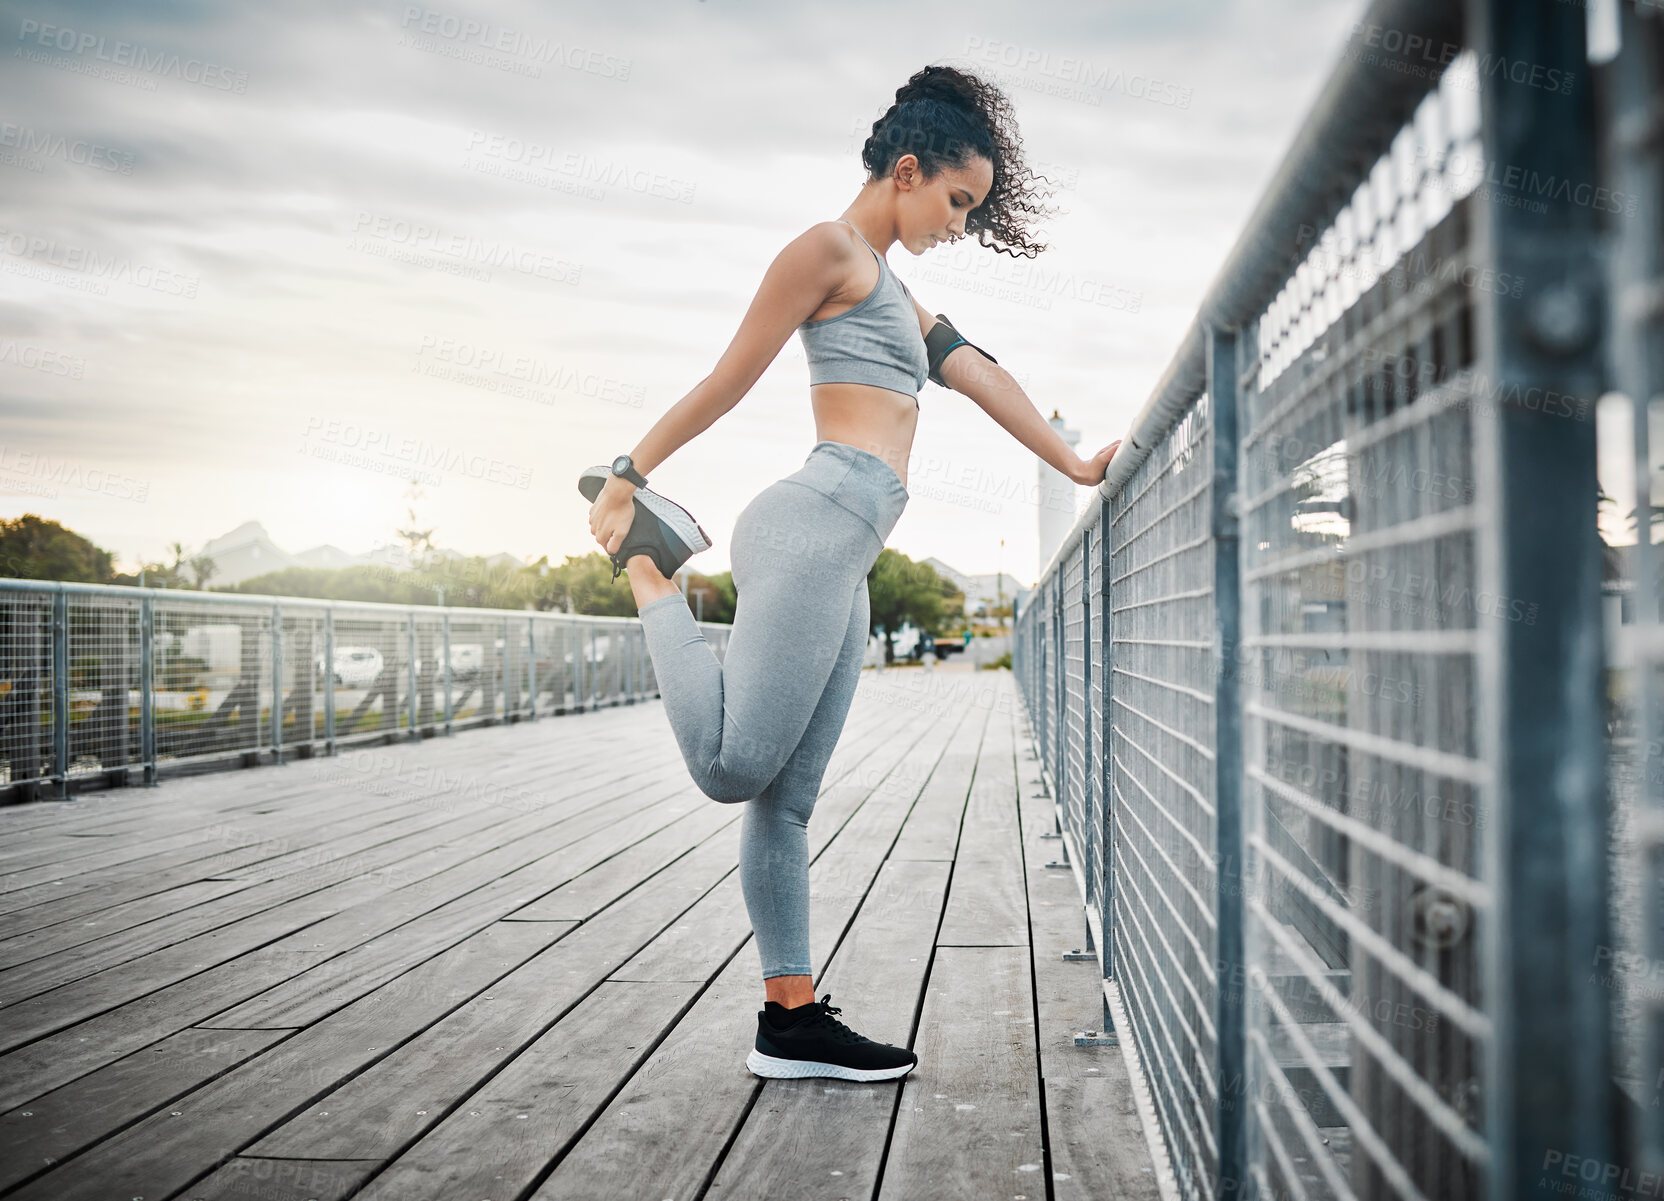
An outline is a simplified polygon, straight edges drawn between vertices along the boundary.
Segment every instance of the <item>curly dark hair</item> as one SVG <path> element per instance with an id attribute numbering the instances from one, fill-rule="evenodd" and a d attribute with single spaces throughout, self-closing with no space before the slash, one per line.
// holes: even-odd
<path id="1" fill-rule="evenodd" d="M 1037 203 L 1040 177 L 1027 168 L 1012 106 L 1001 88 L 974 75 L 946 65 L 928 65 L 917 72 L 895 93 L 895 102 L 875 123 L 861 153 L 871 182 L 887 177 L 902 154 L 914 153 L 927 181 L 946 168 L 963 168 L 974 154 L 989 158 L 994 174 L 987 197 L 967 215 L 966 234 L 976 234 L 980 244 L 998 252 L 1032 258 L 1047 247 L 1030 239 L 1029 225 L 1051 214 Z"/>

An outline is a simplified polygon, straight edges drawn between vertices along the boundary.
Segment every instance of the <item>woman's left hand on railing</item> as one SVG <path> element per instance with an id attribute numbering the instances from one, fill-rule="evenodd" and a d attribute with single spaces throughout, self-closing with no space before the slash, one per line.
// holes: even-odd
<path id="1" fill-rule="evenodd" d="M 1080 465 L 1074 477 L 1074 482 L 1084 486 L 1096 485 L 1104 479 L 1109 464 L 1121 444 L 1122 440 L 1118 439 L 1103 448 L 1090 458 L 1080 460 Z"/>

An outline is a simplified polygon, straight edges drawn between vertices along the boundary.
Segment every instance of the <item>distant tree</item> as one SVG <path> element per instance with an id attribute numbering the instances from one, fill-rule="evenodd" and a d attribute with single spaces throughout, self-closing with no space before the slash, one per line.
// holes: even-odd
<path id="1" fill-rule="evenodd" d="M 687 576 L 687 591 L 690 609 L 702 614 L 702 621 L 715 623 L 732 624 L 737 600 L 737 593 L 732 581 L 731 571 L 712 576 L 691 572 Z M 695 595 L 703 592 L 702 602 L 696 603 Z"/>
<path id="2" fill-rule="evenodd" d="M 58 523 L 30 512 L 11 520 L 0 520 L 0 574 L 13 578 L 94 583 L 121 583 L 113 567 L 113 555 Z"/>
<path id="3" fill-rule="evenodd" d="M 896 632 L 908 623 L 920 630 L 935 631 L 940 629 L 944 611 L 944 599 L 940 576 L 927 564 L 914 561 L 902 553 L 887 547 L 882 549 L 868 576 L 870 610 L 869 633 L 883 632 L 886 664 L 894 660 L 893 638 Z"/>
<path id="4" fill-rule="evenodd" d="M 596 551 L 582 556 L 567 556 L 561 567 L 555 569 L 558 593 L 563 602 L 570 598 L 573 612 L 586 615 L 635 616 L 637 609 L 627 574 L 613 578 L 613 567 L 608 556 Z"/>
<path id="5" fill-rule="evenodd" d="M 425 494 L 421 490 L 418 477 L 412 476 L 406 494 L 408 500 L 406 526 L 395 531 L 396 536 L 406 546 L 412 566 L 421 566 L 426 558 L 434 549 L 433 536 L 437 528 L 418 529 L 419 524 L 416 512 L 416 503 L 424 498 Z"/>
<path id="6" fill-rule="evenodd" d="M 202 590 L 217 568 L 214 560 L 210 555 L 200 554 L 191 558 L 188 564 L 193 576 L 193 586 L 198 590 Z"/>

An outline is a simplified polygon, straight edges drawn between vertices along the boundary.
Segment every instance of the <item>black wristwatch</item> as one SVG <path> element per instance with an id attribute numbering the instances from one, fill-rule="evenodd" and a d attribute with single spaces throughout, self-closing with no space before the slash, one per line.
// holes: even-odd
<path id="1" fill-rule="evenodd" d="M 633 465 L 630 455 L 622 454 L 613 461 L 611 468 L 613 475 L 624 479 L 638 487 L 646 487 L 647 479 L 637 471 Z"/>

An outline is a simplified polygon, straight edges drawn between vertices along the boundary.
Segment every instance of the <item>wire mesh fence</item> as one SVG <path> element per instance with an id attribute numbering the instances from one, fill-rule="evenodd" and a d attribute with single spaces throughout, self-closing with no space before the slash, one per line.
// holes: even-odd
<path id="1" fill-rule="evenodd" d="M 1664 920 L 1657 906 L 1664 772 L 1617 768 L 1663 742 L 1657 567 L 1647 537 L 1634 555 L 1626 621 L 1602 599 L 1593 402 L 1609 388 L 1630 396 L 1637 513 L 1654 506 L 1662 357 L 1660 10 L 1650 3 L 1605 6 L 1623 32 L 1609 68 L 1586 61 L 1586 31 L 1604 17 L 1562 3 L 1372 4 L 1131 436 L 1016 620 L 1014 662 L 1065 849 L 1082 881 L 1083 924 L 1105 975 L 1106 1004 L 1144 1073 L 1171 1190 L 1183 1198 L 1492 1198 L 1638 1195 L 1659 1180 L 1664 1023 Z M 1635 729 L 1619 729 L 1607 690 L 1630 680 Z M 1634 880 L 1620 895 L 1603 867 L 1609 852 Z"/>
<path id="2" fill-rule="evenodd" d="M 332 753 L 340 746 L 393 739 L 418 739 L 465 729 L 634 703 L 657 695 L 656 679 L 638 619 L 534 612 L 343 602 L 0 579 L 0 799 L 63 797 L 87 787 L 154 783 L 169 769 L 255 764 Z M 719 657 L 725 654 L 728 625 L 700 624 Z"/>

